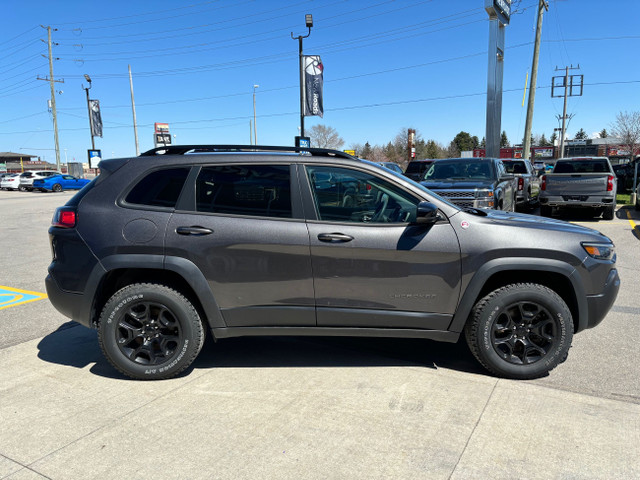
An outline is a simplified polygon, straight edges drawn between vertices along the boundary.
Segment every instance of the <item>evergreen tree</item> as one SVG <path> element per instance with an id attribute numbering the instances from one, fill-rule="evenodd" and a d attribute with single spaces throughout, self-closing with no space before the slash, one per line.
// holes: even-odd
<path id="1" fill-rule="evenodd" d="M 556 140 L 558 139 L 558 135 L 557 135 L 556 131 L 554 131 L 551 136 L 549 141 L 551 145 L 555 145 Z"/>
<path id="2" fill-rule="evenodd" d="M 372 152 L 372 150 L 371 146 L 368 141 L 365 144 L 361 154 L 362 158 L 367 159 L 371 156 Z"/>
<path id="3" fill-rule="evenodd" d="M 549 146 L 550 144 L 549 140 L 547 140 L 547 139 L 544 133 L 543 133 L 540 138 L 539 141 L 539 145 L 542 146 Z"/>
<path id="4" fill-rule="evenodd" d="M 510 143 L 507 136 L 506 131 L 503 130 L 501 137 L 500 143 L 500 147 L 510 147 Z"/>
<path id="5" fill-rule="evenodd" d="M 608 133 L 606 129 L 607 128 L 603 128 L 599 134 L 599 137 L 602 138 L 606 138 L 608 137 Z"/>
<path id="6" fill-rule="evenodd" d="M 468 132 L 460 131 L 454 138 L 452 142 L 455 146 L 458 152 L 467 151 L 473 150 L 474 146 L 474 140 Z M 477 136 L 476 141 L 477 143 Z"/>
<path id="7" fill-rule="evenodd" d="M 483 135 L 482 141 L 480 143 L 479 147 L 482 148 L 486 148 L 486 139 Z"/>
<path id="8" fill-rule="evenodd" d="M 588 139 L 588 136 L 586 132 L 581 128 L 576 134 L 574 138 L 577 140 Z"/>

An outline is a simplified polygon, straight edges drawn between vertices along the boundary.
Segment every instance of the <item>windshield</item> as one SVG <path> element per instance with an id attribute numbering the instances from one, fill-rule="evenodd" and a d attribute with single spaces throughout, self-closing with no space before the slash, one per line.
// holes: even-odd
<path id="1" fill-rule="evenodd" d="M 438 161 L 434 163 L 424 177 L 424 181 L 438 181 L 456 179 L 485 180 L 493 178 L 492 169 L 490 162 L 486 160 L 468 159 L 461 159 L 453 161 Z"/>

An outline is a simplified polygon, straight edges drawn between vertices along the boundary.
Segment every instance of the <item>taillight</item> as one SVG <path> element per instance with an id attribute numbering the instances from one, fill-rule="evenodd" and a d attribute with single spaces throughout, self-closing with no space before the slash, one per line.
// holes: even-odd
<path id="1" fill-rule="evenodd" d="M 613 191 L 614 176 L 610 175 L 608 176 L 607 187 L 607 191 Z"/>
<path id="2" fill-rule="evenodd" d="M 74 208 L 70 207 L 59 207 L 55 212 L 52 221 L 52 226 L 56 227 L 65 228 L 73 228 L 76 226 L 77 218 L 77 214 Z"/>
<path id="3" fill-rule="evenodd" d="M 524 187 L 524 179 L 521 177 L 519 177 L 518 180 L 518 191 L 522 191 Z"/>
<path id="4" fill-rule="evenodd" d="M 540 187 L 542 191 L 546 190 L 546 175 L 543 175 L 541 178 L 541 185 Z"/>

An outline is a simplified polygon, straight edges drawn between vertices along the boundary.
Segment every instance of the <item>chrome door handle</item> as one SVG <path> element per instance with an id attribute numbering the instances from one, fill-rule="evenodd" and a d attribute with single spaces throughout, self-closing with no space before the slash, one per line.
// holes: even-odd
<path id="1" fill-rule="evenodd" d="M 193 226 L 185 227 L 187 226 L 176 227 L 176 233 L 183 235 L 187 235 L 198 236 L 207 235 L 213 233 L 212 229 L 197 226 Z"/>
<path id="2" fill-rule="evenodd" d="M 318 240 L 325 242 L 347 242 L 352 241 L 354 237 L 345 234 L 339 233 L 322 233 L 318 235 Z"/>

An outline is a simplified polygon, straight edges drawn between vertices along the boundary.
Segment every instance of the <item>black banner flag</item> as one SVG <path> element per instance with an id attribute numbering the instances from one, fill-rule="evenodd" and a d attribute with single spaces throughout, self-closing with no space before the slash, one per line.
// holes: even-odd
<path id="1" fill-rule="evenodd" d="M 101 118 L 100 108 L 98 100 L 89 100 L 89 104 L 91 117 L 91 131 L 92 136 L 103 137 L 103 126 Z"/>
<path id="2" fill-rule="evenodd" d="M 304 76 L 305 80 L 304 97 L 304 116 L 316 116 L 323 117 L 323 65 L 319 56 L 315 55 L 304 56 Z"/>

